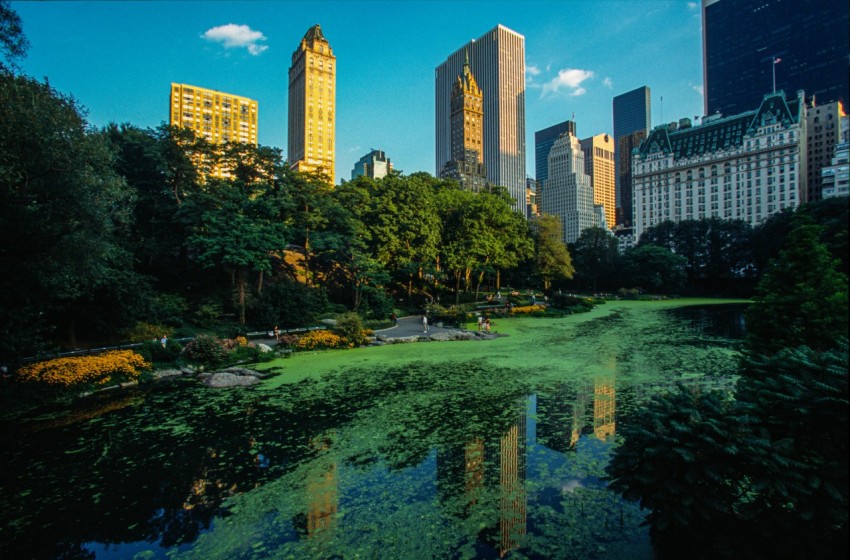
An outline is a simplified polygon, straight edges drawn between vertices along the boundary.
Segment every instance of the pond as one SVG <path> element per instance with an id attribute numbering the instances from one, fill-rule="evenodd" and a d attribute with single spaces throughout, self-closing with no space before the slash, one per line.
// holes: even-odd
<path id="1" fill-rule="evenodd" d="M 551 558 L 650 559 L 654 557 L 641 510 L 605 489 L 604 468 L 618 437 L 617 431 L 649 396 L 678 382 L 730 387 L 738 353 L 740 330 L 716 328 L 730 320 L 739 325 L 742 306 L 715 305 L 683 308 L 684 302 L 611 302 L 588 314 L 560 319 L 514 319 L 493 325 L 508 336 L 491 341 L 423 343 L 301 355 L 273 364 L 284 372 L 253 389 L 211 389 L 180 381 L 82 401 L 70 409 L 45 411 L 2 427 L 4 475 L 0 483 L 0 558 L 170 558 L 226 559 L 271 558 Z"/>

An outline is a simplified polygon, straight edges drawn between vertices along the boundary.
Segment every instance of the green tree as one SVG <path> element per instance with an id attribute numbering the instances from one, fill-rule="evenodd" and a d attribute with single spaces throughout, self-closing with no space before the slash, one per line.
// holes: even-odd
<path id="1" fill-rule="evenodd" d="M 0 72 L 8 70 L 18 70 L 17 61 L 26 56 L 29 44 L 23 32 L 20 16 L 11 8 L 10 3 L 6 0 L 0 1 L 0 52 L 4 61 L 0 59 Z"/>
<path id="2" fill-rule="evenodd" d="M 558 217 L 546 214 L 542 215 L 532 220 L 531 225 L 535 247 L 535 262 L 536 272 L 543 280 L 543 287 L 545 291 L 549 290 L 553 281 L 561 279 L 571 279 L 575 272 L 567 245 L 563 241 L 562 223 Z"/>
<path id="3" fill-rule="evenodd" d="M 648 244 L 632 248 L 625 253 L 624 260 L 628 287 L 641 288 L 646 291 L 658 293 L 677 293 L 683 288 L 686 276 L 685 270 L 686 262 L 685 257 L 675 254 L 667 248 Z"/>
<path id="4" fill-rule="evenodd" d="M 272 255 L 282 253 L 287 244 L 288 226 L 285 217 L 290 201 L 276 185 L 276 179 L 280 165 L 280 152 L 244 145 L 230 147 L 225 164 L 233 173 L 232 180 L 210 179 L 201 191 L 186 199 L 181 210 L 181 218 L 191 232 L 187 244 L 199 264 L 205 268 L 217 268 L 230 274 L 235 291 L 234 295 L 240 324 L 245 324 L 250 295 L 248 286 L 251 272 L 257 275 L 257 293 L 261 293 L 263 275 L 272 270 Z"/>
<path id="5" fill-rule="evenodd" d="M 836 338 L 848 336 L 848 278 L 837 270 L 840 263 L 831 257 L 825 246 L 819 240 L 822 228 L 814 225 L 804 225 L 795 228 L 789 235 L 787 247 L 781 251 L 778 259 L 774 261 L 759 283 L 756 301 L 748 310 L 747 319 L 750 348 L 757 353 L 771 354 L 783 348 L 804 345 L 817 350 L 821 350 L 832 347 Z"/>
<path id="6" fill-rule="evenodd" d="M 596 291 L 599 286 L 609 288 L 613 286 L 616 271 L 619 267 L 620 257 L 618 247 L 618 241 L 608 230 L 598 227 L 591 227 L 583 230 L 578 238 L 571 248 L 571 252 L 576 272 L 575 276 L 577 282 L 584 287 Z"/>
<path id="7" fill-rule="evenodd" d="M 16 355 L 33 351 L 49 339 L 51 328 L 60 328 L 68 344 L 75 345 L 79 326 L 89 334 L 103 334 L 134 320 L 136 294 L 145 288 L 145 282 L 133 272 L 131 254 L 121 242 L 127 237 L 135 198 L 114 170 L 114 154 L 101 134 L 90 132 L 76 101 L 31 78 L 0 72 L 0 191 L 0 237 L 4 241 L 0 253 L 0 268 L 5 271 L 0 282 L 1 306 L 4 319 L 0 334 L 3 356 Z"/>

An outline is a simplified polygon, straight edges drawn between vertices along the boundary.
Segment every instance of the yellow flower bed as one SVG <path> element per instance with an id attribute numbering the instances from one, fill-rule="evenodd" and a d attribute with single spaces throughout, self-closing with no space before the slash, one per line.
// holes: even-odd
<path id="1" fill-rule="evenodd" d="M 117 350 L 96 355 L 59 358 L 29 365 L 18 370 L 18 375 L 21 380 L 39 382 L 55 386 L 68 386 L 87 383 L 102 385 L 113 381 L 137 379 L 142 370 L 152 367 L 142 356 L 130 350 Z"/>
<path id="2" fill-rule="evenodd" d="M 540 312 L 545 312 L 546 307 L 542 305 L 529 305 L 527 306 L 520 306 L 512 308 L 512 314 L 528 314 Z"/>
<path id="3" fill-rule="evenodd" d="M 348 343 L 345 339 L 329 331 L 323 330 L 312 331 L 300 337 L 296 344 L 296 348 L 300 350 L 311 350 L 329 348 L 344 348 L 353 346 Z"/>

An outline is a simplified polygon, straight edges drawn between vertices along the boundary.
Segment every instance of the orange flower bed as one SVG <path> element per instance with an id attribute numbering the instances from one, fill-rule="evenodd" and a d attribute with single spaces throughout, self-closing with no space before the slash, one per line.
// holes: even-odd
<path id="1" fill-rule="evenodd" d="M 151 367 L 142 356 L 130 350 L 117 350 L 96 355 L 59 358 L 29 365 L 17 370 L 18 377 L 23 381 L 31 381 L 43 383 L 54 386 L 63 386 L 68 387 L 80 384 L 91 384 L 102 385 L 112 382 L 137 379 L 142 371 Z"/>
<path id="2" fill-rule="evenodd" d="M 310 350 L 330 348 L 345 348 L 354 346 L 348 343 L 345 339 L 329 331 L 322 330 L 312 331 L 300 337 L 296 344 L 296 348 L 300 350 Z"/>
<path id="3" fill-rule="evenodd" d="M 529 314 L 541 312 L 545 312 L 546 307 L 542 305 L 530 305 L 526 306 L 522 306 L 514 307 L 511 312 L 513 314 Z"/>

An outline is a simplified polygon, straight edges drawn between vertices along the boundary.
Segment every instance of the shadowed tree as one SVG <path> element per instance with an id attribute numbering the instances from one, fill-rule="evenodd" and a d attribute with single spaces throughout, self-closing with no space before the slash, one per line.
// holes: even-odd
<path id="1" fill-rule="evenodd" d="M 545 213 L 531 221 L 531 228 L 535 246 L 535 264 L 537 273 L 543 280 L 544 291 L 548 291 L 553 281 L 561 279 L 572 279 L 575 272 L 567 245 L 563 241 L 562 225 L 559 218 Z"/>

